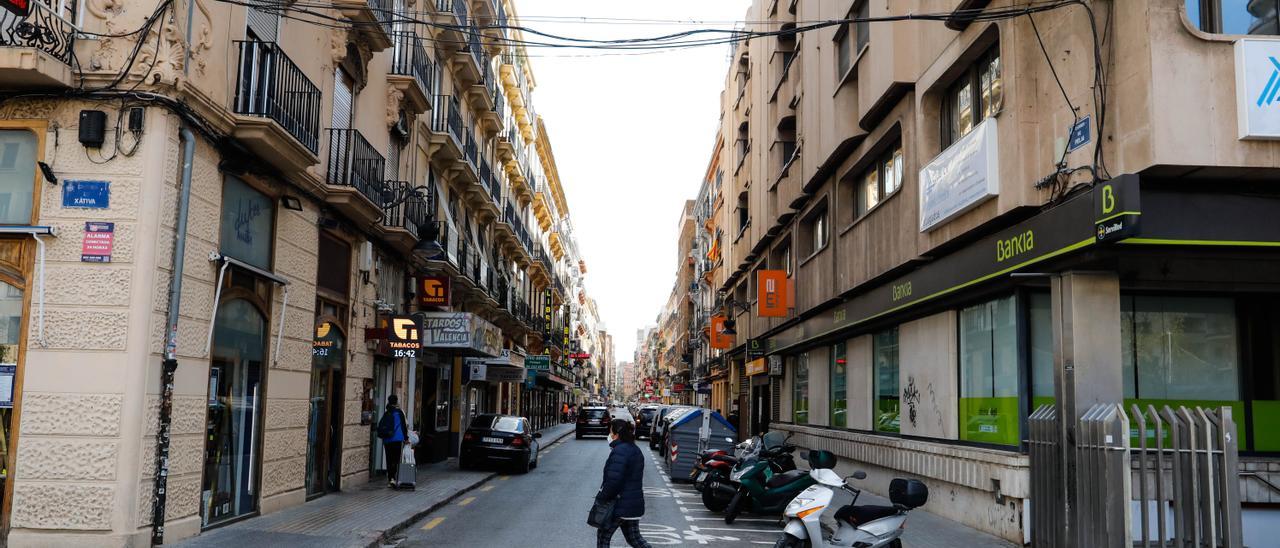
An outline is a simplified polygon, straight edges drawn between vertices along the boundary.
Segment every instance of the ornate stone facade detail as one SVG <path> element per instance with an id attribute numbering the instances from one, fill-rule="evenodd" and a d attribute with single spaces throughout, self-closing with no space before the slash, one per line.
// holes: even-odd
<path id="1" fill-rule="evenodd" d="M 404 93 L 400 89 L 389 86 L 387 94 L 386 115 L 386 123 L 389 128 L 395 126 L 400 120 L 400 113 L 404 97 Z"/>
<path id="2" fill-rule="evenodd" d="M 109 481 L 115 479 L 119 447 L 117 442 L 93 440 L 32 438 L 23 440 L 18 446 L 18 459 L 15 469 L 19 480 L 82 480 Z"/>
<path id="3" fill-rule="evenodd" d="M 29 392 L 23 394 L 21 429 L 21 435 L 71 435 L 112 437 L 119 436 L 121 410 L 123 402 L 122 396 L 111 394 L 74 394 Z M 29 438 L 24 438 L 23 443 L 29 443 Z"/>
<path id="4" fill-rule="evenodd" d="M 42 119 L 46 120 L 51 118 L 58 105 L 54 101 L 38 100 L 11 100 L 0 104 L 0 119 L 12 120 L 13 119 Z"/>
<path id="5" fill-rule="evenodd" d="M 14 486 L 11 522 L 11 528 L 86 530 L 110 530 L 115 490 L 115 486 L 80 485 L 22 482 Z"/>
<path id="6" fill-rule="evenodd" d="M 212 19 L 209 11 L 203 0 L 190 0 L 195 2 L 196 10 L 203 18 L 203 22 L 196 33 L 194 42 L 191 46 L 190 58 L 199 74 L 203 76 L 206 66 L 206 57 L 205 52 L 211 49 L 212 45 L 212 38 L 211 25 Z"/>
<path id="7" fill-rule="evenodd" d="M 339 66 L 347 55 L 347 38 L 348 32 L 343 30 L 335 30 L 330 33 L 330 54 L 331 66 Z"/>

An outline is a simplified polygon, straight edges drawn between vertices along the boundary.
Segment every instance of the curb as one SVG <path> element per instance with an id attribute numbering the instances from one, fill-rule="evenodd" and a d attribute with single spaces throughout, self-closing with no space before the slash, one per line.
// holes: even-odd
<path id="1" fill-rule="evenodd" d="M 365 548 L 376 548 L 387 542 L 391 537 L 400 532 L 406 530 L 409 526 L 481 486 L 499 475 L 499 472 L 492 472 L 473 483 L 451 494 L 443 499 L 416 513 L 396 525 L 381 532 L 372 540 L 365 544 Z M 556 443 L 574 433 L 575 429 L 571 429 L 550 440 L 546 444 Z"/>

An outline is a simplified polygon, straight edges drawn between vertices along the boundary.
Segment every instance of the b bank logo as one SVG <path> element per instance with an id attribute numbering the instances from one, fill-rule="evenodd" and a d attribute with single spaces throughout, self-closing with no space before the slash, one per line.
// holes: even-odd
<path id="1" fill-rule="evenodd" d="M 1256 103 L 1258 107 L 1269 106 L 1277 100 L 1277 96 L 1280 95 L 1280 62 L 1273 56 L 1269 56 L 1268 58 L 1274 68 L 1272 69 L 1269 80 L 1259 96 Z"/>

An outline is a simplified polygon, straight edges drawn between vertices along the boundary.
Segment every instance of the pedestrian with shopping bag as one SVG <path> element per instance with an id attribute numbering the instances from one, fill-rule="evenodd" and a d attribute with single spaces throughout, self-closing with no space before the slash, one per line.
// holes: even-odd
<path id="1" fill-rule="evenodd" d="M 404 413 L 398 406 L 398 398 L 395 394 L 388 396 L 386 410 L 378 423 L 377 434 L 382 441 L 384 448 L 384 457 L 386 464 L 390 489 L 398 488 L 398 473 L 409 436 L 408 428 Z"/>
<path id="2" fill-rule="evenodd" d="M 631 422 L 625 419 L 613 419 L 611 423 L 611 452 L 604 467 L 602 484 L 588 518 L 588 523 L 597 529 L 597 548 L 608 548 L 615 532 L 621 528 L 628 545 L 634 548 L 649 548 L 650 544 L 643 538 L 639 529 L 639 521 L 645 511 L 643 485 L 644 459 L 639 448 L 634 443 L 634 428 Z"/>

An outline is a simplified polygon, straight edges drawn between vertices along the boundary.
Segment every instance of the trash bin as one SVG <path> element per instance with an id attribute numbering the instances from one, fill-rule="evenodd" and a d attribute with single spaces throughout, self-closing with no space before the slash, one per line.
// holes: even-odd
<path id="1" fill-rule="evenodd" d="M 722 415 L 708 409 L 694 408 L 675 418 L 672 424 L 665 455 L 669 474 L 672 479 L 687 480 L 691 479 L 699 455 L 703 450 L 714 449 L 732 451 L 735 444 L 736 430 Z"/>

